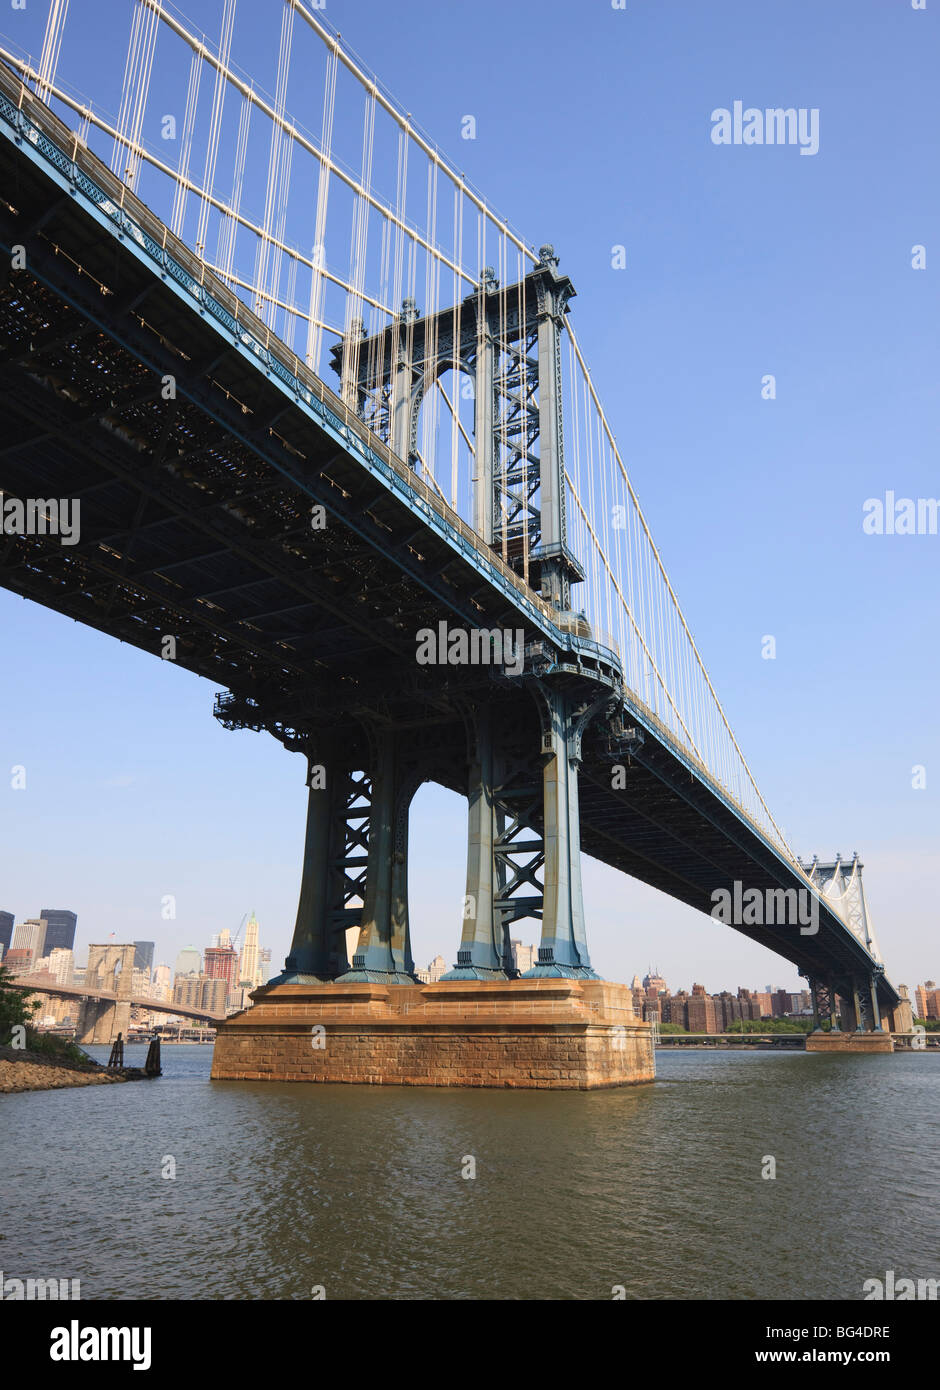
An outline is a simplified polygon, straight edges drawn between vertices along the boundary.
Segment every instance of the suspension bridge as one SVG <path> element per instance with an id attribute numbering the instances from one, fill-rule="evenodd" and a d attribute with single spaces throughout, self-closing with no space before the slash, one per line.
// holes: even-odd
<path id="1" fill-rule="evenodd" d="M 415 984 L 407 916 L 408 808 L 418 785 L 431 779 L 469 798 L 467 889 L 455 962 L 441 985 L 490 988 L 503 1001 L 583 990 L 593 981 L 579 882 L 581 850 L 707 913 L 719 892 L 812 906 L 812 919 L 738 913 L 730 925 L 794 963 L 810 982 L 818 1022 L 856 1032 L 877 1032 L 899 1003 L 871 929 L 858 860 L 801 863 L 762 797 L 709 677 L 647 524 L 572 324 L 573 284 L 551 244 L 532 247 L 475 190 L 312 9 L 298 0 L 268 6 L 270 54 L 251 28 L 241 49 L 237 0 L 222 0 L 217 33 L 207 36 L 162 0 L 127 0 L 128 46 L 123 74 L 95 64 L 69 28 L 69 0 L 52 0 L 34 50 L 0 41 L 0 385 L 5 423 L 0 480 L 6 503 L 42 498 L 47 527 L 6 527 L 0 543 L 0 584 L 222 685 L 214 713 L 226 727 L 264 730 L 307 758 L 309 806 L 300 900 L 292 950 L 274 988 L 323 1001 L 315 987 L 355 986 L 359 999 Z M 538 965 L 513 980 L 509 927 L 523 916 L 542 922 Z M 50 498 L 80 504 L 80 535 L 61 543 Z M 348 928 L 360 929 L 351 961 L 345 946 Z"/>

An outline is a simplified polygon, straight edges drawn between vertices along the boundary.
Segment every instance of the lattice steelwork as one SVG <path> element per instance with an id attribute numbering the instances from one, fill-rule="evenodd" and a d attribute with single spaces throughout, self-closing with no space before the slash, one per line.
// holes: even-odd
<path id="1" fill-rule="evenodd" d="M 863 866 L 859 860 L 858 854 L 854 853 L 851 859 L 846 860 L 838 855 L 834 861 L 824 862 L 815 857 L 809 865 L 803 866 L 810 881 L 827 903 L 835 910 L 860 942 L 877 962 L 883 961 L 870 920 L 862 877 Z"/>

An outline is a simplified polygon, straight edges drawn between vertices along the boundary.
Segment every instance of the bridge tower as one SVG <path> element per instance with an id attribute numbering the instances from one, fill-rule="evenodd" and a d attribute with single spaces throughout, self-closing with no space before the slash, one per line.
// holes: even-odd
<path id="1" fill-rule="evenodd" d="M 571 612 L 571 586 L 585 577 L 567 543 L 560 334 L 574 289 L 550 245 L 544 245 L 537 266 L 519 283 L 503 288 L 489 267 L 460 306 L 422 317 L 411 298 L 383 331 L 368 339 L 359 320 L 332 353 L 344 400 L 411 467 L 419 466 L 418 425 L 422 402 L 442 374 L 455 367 L 472 380 L 474 408 L 472 520 L 477 533 L 525 580 L 562 627 L 590 636 L 585 618 Z M 457 961 L 445 980 L 504 980 L 515 976 L 509 935 L 512 922 L 527 916 L 542 920 L 538 963 L 525 977 L 597 978 L 589 960 L 582 903 L 578 801 L 581 742 L 586 726 L 611 697 L 608 687 L 586 697 L 527 659 L 520 675 L 531 695 L 532 720 L 529 732 L 493 720 L 492 687 L 465 701 L 469 809 L 466 892 Z M 344 729 L 308 756 L 310 788 L 303 877 L 294 940 L 279 983 L 327 982 L 409 984 L 415 980 L 408 925 L 407 878 L 408 810 L 420 782 L 433 779 L 442 754 L 425 737 L 367 723 Z M 359 943 L 348 961 L 344 932 L 358 925 Z"/>
<path id="2" fill-rule="evenodd" d="M 133 979 L 134 943 L 124 945 L 106 944 L 93 944 L 89 946 L 89 958 L 84 982 L 88 988 L 114 993 L 115 999 L 96 999 L 86 998 L 81 1001 L 76 1032 L 77 1041 L 82 1044 L 103 1044 L 112 1042 L 120 1032 L 126 1036 L 129 1027 Z"/>
<path id="3" fill-rule="evenodd" d="M 824 1021 L 828 1019 L 831 1033 L 881 1033 L 885 1031 L 878 996 L 878 983 L 885 970 L 871 921 L 862 877 L 863 866 L 856 851 L 849 860 L 837 855 L 833 861 L 823 861 L 816 857 L 804 868 L 811 883 L 839 916 L 864 949 L 858 970 L 837 972 L 825 979 L 809 977 L 814 1013 L 814 1031 L 820 1031 Z"/>

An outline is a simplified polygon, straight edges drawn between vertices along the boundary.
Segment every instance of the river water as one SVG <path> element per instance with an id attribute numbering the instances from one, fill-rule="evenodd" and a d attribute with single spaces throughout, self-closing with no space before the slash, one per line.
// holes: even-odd
<path id="1" fill-rule="evenodd" d="M 154 1082 L 0 1096 L 1 1262 L 5 1276 L 80 1278 L 82 1298 L 308 1298 L 321 1286 L 327 1299 L 609 1299 L 618 1284 L 629 1298 L 860 1299 L 865 1278 L 940 1277 L 940 1054 L 923 1053 L 849 1057 L 814 1054 L 659 1052 L 655 1084 L 591 1093 L 210 1082 L 211 1045 L 163 1047 L 164 1077 Z M 143 1046 L 127 1048 L 127 1065 L 142 1065 Z"/>

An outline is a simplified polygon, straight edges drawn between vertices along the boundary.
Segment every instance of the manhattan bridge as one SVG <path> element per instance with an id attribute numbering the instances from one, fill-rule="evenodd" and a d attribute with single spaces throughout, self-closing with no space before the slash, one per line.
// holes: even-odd
<path id="1" fill-rule="evenodd" d="M 843 1027 L 877 1031 L 898 1002 L 872 933 L 857 859 L 801 863 L 766 805 L 726 716 L 648 527 L 573 326 L 575 288 L 552 244 L 533 247 L 502 219 L 306 2 L 266 3 L 268 52 L 233 0 L 203 0 L 215 27 L 207 34 L 163 0 L 111 0 L 108 5 L 52 0 L 43 16 L 8 14 L 0 44 L 0 486 L 5 498 L 80 500 L 81 538 L 65 546 L 54 533 L 0 536 L 0 582 L 8 589 L 218 683 L 215 715 L 227 728 L 264 730 L 307 759 L 309 804 L 299 909 L 283 980 L 414 982 L 408 923 L 408 810 L 418 786 L 430 779 L 468 798 L 467 889 L 449 980 L 511 979 L 510 926 L 522 917 L 542 922 L 536 978 L 593 978 L 579 877 L 582 851 L 704 912 L 736 885 L 788 902 L 808 893 L 818 913 L 818 931 L 741 919 L 734 928 L 792 962 L 810 982 L 818 1024 L 842 1001 Z M 95 56 L 97 21 L 118 17 L 127 31 L 124 71 Z M 469 634 L 475 659 L 446 660 L 454 635 Z M 418 635 L 440 637 L 437 661 L 416 661 Z M 360 929 L 350 959 L 346 932 Z"/>

